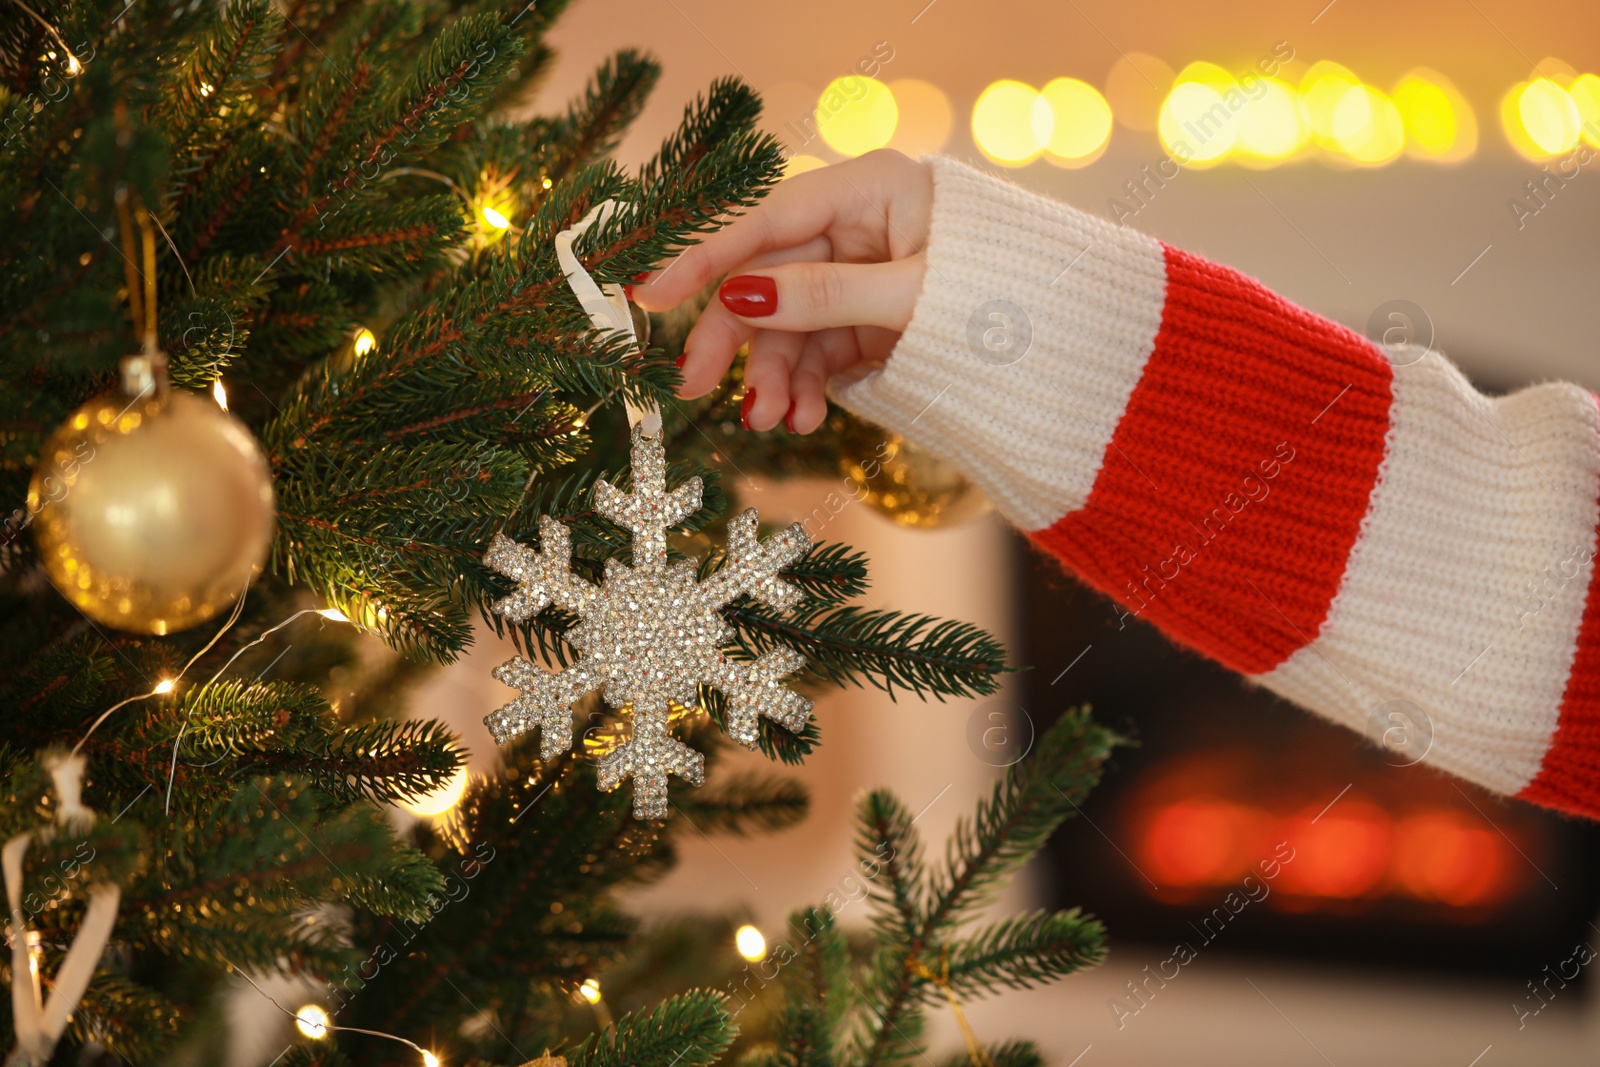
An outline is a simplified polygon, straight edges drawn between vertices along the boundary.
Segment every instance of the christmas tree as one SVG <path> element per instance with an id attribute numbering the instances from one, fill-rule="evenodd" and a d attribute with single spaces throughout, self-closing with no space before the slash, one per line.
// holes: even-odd
<path id="1" fill-rule="evenodd" d="M 737 433 L 738 380 L 691 404 L 675 399 L 675 319 L 655 321 L 653 345 L 595 327 L 558 264 L 556 237 L 611 201 L 573 250 L 599 285 L 624 285 L 755 201 L 783 172 L 780 145 L 757 129 L 758 97 L 734 80 L 713 82 L 650 161 L 630 174 L 607 157 L 657 80 L 657 65 L 634 51 L 614 55 L 564 113 L 528 118 L 530 90 L 552 57 L 541 37 L 564 4 L 232 0 L 226 4 L 89 0 L 7 0 L 0 17 L 0 483 L 11 506 L 0 551 L 0 839 L 20 841 L 3 978 L 18 995 L 0 1004 L 0 1031 L 24 1033 L 31 985 L 74 1002 L 55 1062 L 216 1063 L 224 1046 L 221 990 L 252 975 L 295 973 L 315 982 L 331 1026 L 282 1057 L 282 1064 L 515 1063 L 553 1049 L 573 1064 L 699 1067 L 741 1038 L 763 1062 L 892 1064 L 920 1049 L 916 1019 L 929 1002 L 1048 979 L 1099 958 L 1101 930 L 1076 914 L 1028 916 L 963 938 L 956 929 L 998 877 L 1031 854 L 1089 786 L 1114 739 L 1077 713 L 1065 717 L 953 842 L 948 869 L 925 870 L 906 812 L 887 794 L 864 800 L 860 835 L 879 920 L 869 941 L 851 947 L 820 910 L 797 917 L 798 954 L 815 962 L 782 975 L 783 1003 L 745 1014 L 730 977 L 709 962 L 676 986 L 651 967 L 672 927 L 644 936 L 611 893 L 667 870 L 680 823 L 731 833 L 773 832 L 804 816 L 805 789 L 791 777 L 716 774 L 730 729 L 779 763 L 799 764 L 820 738 L 805 715 L 749 716 L 738 695 L 706 684 L 672 713 L 671 734 L 706 757 L 707 785 L 670 790 L 679 819 L 634 819 L 629 788 L 594 788 L 631 729 L 626 712 L 588 694 L 573 709 L 584 728 L 575 752 L 512 739 L 499 774 L 473 782 L 450 820 L 396 831 L 383 806 L 440 790 L 489 736 L 458 738 L 435 720 L 405 718 L 407 690 L 490 626 L 543 672 L 576 662 L 578 615 L 559 604 L 496 614 L 519 585 L 484 557 L 496 538 L 543 552 L 564 537 L 573 581 L 598 583 L 638 548 L 594 490 L 600 481 L 639 494 L 624 406 L 661 408 L 666 488 L 700 480 L 697 505 L 670 525 L 665 556 L 713 584 L 759 536 L 732 517 L 729 470 L 791 474 L 833 469 L 841 442 L 826 432 L 802 443 Z M 111 398 L 102 423 L 118 432 L 163 365 L 173 391 L 210 391 L 258 440 L 275 507 L 269 560 L 246 594 L 188 626 L 137 620 L 138 606 L 60 572 L 75 546 L 45 538 L 53 508 L 93 504 L 84 473 L 111 453 L 60 458 L 49 442 L 96 397 Z M 716 606 L 730 664 L 805 663 L 786 683 L 813 692 L 859 683 L 919 697 L 993 693 L 1006 664 L 996 641 L 969 624 L 856 606 L 868 560 L 843 544 L 787 553 L 773 578 L 794 593 L 774 601 L 741 586 Z M 660 993 L 600 1031 L 574 995 L 609 965 L 618 1004 Z M 70 949 L 111 909 L 116 919 L 80 999 L 69 989 Z M 970 1050 L 996 1064 L 1029 1062 L 1024 1045 Z M 193 562 L 167 544 L 161 567 L 179 575 Z M 127 480 L 171 478 L 146 456 Z M 52 1052 L 22 1043 L 13 1062 L 46 1062 Z M 173 400 L 150 418 L 183 433 Z"/>

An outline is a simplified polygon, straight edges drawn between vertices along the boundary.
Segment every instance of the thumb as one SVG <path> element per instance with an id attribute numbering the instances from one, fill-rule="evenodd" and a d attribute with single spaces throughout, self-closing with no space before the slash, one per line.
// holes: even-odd
<path id="1" fill-rule="evenodd" d="M 729 278 L 718 290 L 722 305 L 743 321 L 763 329 L 805 332 L 835 327 L 876 326 L 902 332 L 911 319 L 926 267 L 922 256 L 918 255 L 884 263 L 865 264 L 820 262 L 775 265 Z"/>

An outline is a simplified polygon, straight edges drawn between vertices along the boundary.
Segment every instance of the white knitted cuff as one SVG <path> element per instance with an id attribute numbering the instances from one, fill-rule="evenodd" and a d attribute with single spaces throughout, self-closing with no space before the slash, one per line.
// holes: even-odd
<path id="1" fill-rule="evenodd" d="M 1098 474 L 1117 423 L 1155 342 L 1165 297 L 1165 257 L 1159 241 L 1051 200 L 948 158 L 928 157 L 934 173 L 934 196 L 925 281 L 911 322 L 884 368 L 852 383 L 834 383 L 832 396 L 846 408 L 959 465 L 988 494 L 1002 513 L 1024 530 L 1038 530 L 1083 505 Z"/>

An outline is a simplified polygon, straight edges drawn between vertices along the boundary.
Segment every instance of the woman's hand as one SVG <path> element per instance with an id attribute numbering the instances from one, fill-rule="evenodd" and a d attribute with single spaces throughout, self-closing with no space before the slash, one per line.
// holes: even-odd
<path id="1" fill-rule="evenodd" d="M 897 152 L 884 150 L 783 180 L 749 212 L 687 250 L 634 288 L 633 299 L 648 311 L 674 308 L 714 278 L 730 275 L 687 337 L 681 361 L 686 398 L 710 392 L 728 371 L 738 347 L 750 342 L 741 419 L 748 429 L 767 430 L 783 419 L 791 432 L 812 433 L 826 417 L 825 384 L 831 376 L 886 359 L 912 315 L 924 272 L 923 248 L 928 233 L 932 202 L 931 168 Z"/>

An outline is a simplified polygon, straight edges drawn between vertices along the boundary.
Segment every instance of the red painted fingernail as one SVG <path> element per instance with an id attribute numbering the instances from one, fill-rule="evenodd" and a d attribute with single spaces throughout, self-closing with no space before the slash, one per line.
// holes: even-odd
<path id="1" fill-rule="evenodd" d="M 764 276 L 742 275 L 728 279 L 719 289 L 719 297 L 726 308 L 737 315 L 748 317 L 768 317 L 777 310 L 777 291 L 774 279 Z"/>
<path id="2" fill-rule="evenodd" d="M 785 417 L 785 423 L 787 430 L 791 433 L 797 433 L 794 423 L 795 411 L 795 402 L 792 400 Z"/>
<path id="3" fill-rule="evenodd" d="M 645 281 L 649 276 L 651 272 L 649 271 L 642 271 L 634 276 L 633 281 L 636 283 Z"/>
<path id="4" fill-rule="evenodd" d="M 687 357 L 687 352 L 683 352 L 675 361 L 675 365 L 680 368 L 684 367 Z"/>
<path id="5" fill-rule="evenodd" d="M 632 284 L 625 284 L 623 287 L 626 298 L 631 301 L 633 299 L 634 285 Z"/>
<path id="6" fill-rule="evenodd" d="M 749 420 L 749 415 L 756 399 L 756 392 L 752 389 L 748 389 L 741 405 L 740 414 L 741 423 L 744 429 L 748 431 L 752 429 Z"/>

